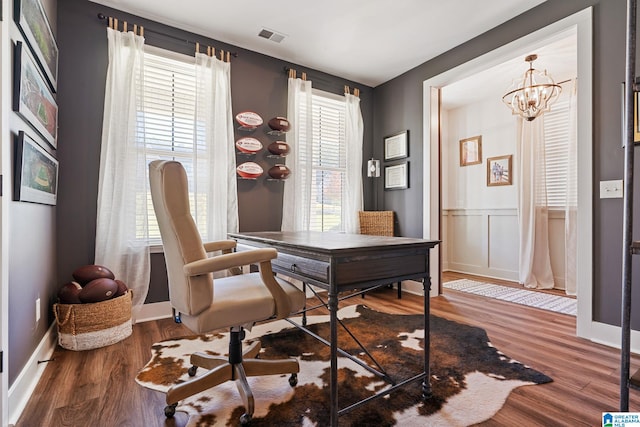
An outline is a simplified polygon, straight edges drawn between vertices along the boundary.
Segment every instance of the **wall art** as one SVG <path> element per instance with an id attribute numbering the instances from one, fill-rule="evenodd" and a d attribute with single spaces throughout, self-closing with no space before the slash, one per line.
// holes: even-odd
<path id="1" fill-rule="evenodd" d="M 46 204 L 55 205 L 57 200 L 58 171 L 59 165 L 58 161 L 42 148 L 30 137 L 24 131 L 20 131 L 17 139 L 16 150 L 14 189 L 14 200 Z"/>
<path id="2" fill-rule="evenodd" d="M 13 109 L 29 123 L 53 148 L 57 148 L 57 126 L 58 106 L 47 84 L 27 50 L 22 43 L 18 41 L 15 47 L 14 66 Z"/>
<path id="3" fill-rule="evenodd" d="M 58 60 L 59 51 L 45 12 L 39 0 L 15 0 L 14 5 L 14 19 L 29 46 L 41 67 L 51 88 L 55 93 L 57 86 Z"/>

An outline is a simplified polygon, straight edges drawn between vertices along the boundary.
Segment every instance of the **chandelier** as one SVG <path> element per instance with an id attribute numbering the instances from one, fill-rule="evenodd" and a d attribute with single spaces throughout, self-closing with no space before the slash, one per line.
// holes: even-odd
<path id="1" fill-rule="evenodd" d="M 502 98 L 503 102 L 512 110 L 512 114 L 519 115 L 528 121 L 531 121 L 545 112 L 550 110 L 551 105 L 556 101 L 560 94 L 561 90 L 561 86 L 555 83 L 549 74 L 545 71 L 541 72 L 533 68 L 533 61 L 537 60 L 537 55 L 533 54 L 526 57 L 525 61 L 529 63 L 529 68 L 524 74 L 522 80 L 514 80 L 508 91 Z"/>

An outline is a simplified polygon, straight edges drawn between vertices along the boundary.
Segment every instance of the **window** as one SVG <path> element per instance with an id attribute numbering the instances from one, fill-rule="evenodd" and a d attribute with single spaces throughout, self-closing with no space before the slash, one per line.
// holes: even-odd
<path id="1" fill-rule="evenodd" d="M 567 171 L 569 164 L 568 152 L 570 133 L 570 118 L 569 114 L 570 102 L 569 96 L 561 96 L 553 106 L 552 109 L 544 114 L 545 153 L 546 155 L 546 176 L 547 198 L 548 206 L 553 209 L 564 209 L 567 204 L 570 206 L 577 206 L 577 200 L 567 200 Z"/>
<path id="2" fill-rule="evenodd" d="M 346 160 L 345 107 L 344 98 L 314 89 L 312 99 L 312 149 L 310 227 L 310 231 L 344 231 L 343 210 L 346 179 Z"/>
<path id="3" fill-rule="evenodd" d="M 194 152 L 199 149 L 195 144 L 195 134 L 198 128 L 195 119 L 196 90 L 195 73 L 193 58 L 175 54 L 164 50 L 145 47 L 144 63 L 143 102 L 137 114 L 137 129 L 139 149 L 144 150 L 147 163 L 157 159 L 180 161 L 184 166 L 191 187 L 193 182 L 193 166 Z M 139 195 L 141 204 L 146 203 L 146 211 L 138 208 L 137 233 L 138 237 L 145 236 L 144 227 L 148 225 L 149 240 L 151 244 L 160 244 L 160 235 L 148 187 L 146 183 L 139 183 Z M 206 218 L 206 203 L 196 203 L 194 190 L 190 189 L 190 203 L 193 215 L 199 225 Z"/>

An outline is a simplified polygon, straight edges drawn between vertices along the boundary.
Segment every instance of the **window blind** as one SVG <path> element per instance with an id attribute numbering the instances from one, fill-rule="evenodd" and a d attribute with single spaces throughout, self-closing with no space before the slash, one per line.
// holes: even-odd
<path id="1" fill-rule="evenodd" d="M 312 98 L 312 163 L 310 221 L 310 230 L 317 231 L 343 231 L 343 203 L 346 168 L 345 104 L 343 99 L 323 92 L 314 90 Z"/>
<path id="2" fill-rule="evenodd" d="M 157 159 L 180 161 L 185 168 L 189 184 L 193 182 L 193 167 L 195 132 L 196 127 L 195 118 L 195 70 L 193 58 L 176 59 L 175 54 L 154 48 L 151 52 L 145 50 L 142 90 L 142 100 L 137 112 L 137 130 L 139 149 L 144 150 L 147 163 Z M 145 183 L 138 183 L 140 199 L 145 201 L 147 209 L 138 209 L 137 236 L 143 236 L 142 229 L 147 225 L 150 244 L 160 244 L 160 234 L 147 184 L 148 176 Z M 190 189 L 190 206 L 195 207 L 194 193 Z"/>
<path id="3" fill-rule="evenodd" d="M 577 200 L 571 200 L 567 201 L 567 182 L 568 156 L 568 148 L 570 132 L 570 123 L 569 110 L 570 104 L 568 96 L 561 96 L 553 106 L 551 110 L 544 115 L 544 127 L 545 141 L 547 202 L 550 208 L 562 209 L 566 206 L 567 202 L 573 206 L 577 206 Z"/>

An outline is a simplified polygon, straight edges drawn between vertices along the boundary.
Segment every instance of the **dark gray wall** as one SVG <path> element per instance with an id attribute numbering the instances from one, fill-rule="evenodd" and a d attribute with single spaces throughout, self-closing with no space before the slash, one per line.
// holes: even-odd
<path id="1" fill-rule="evenodd" d="M 9 386 L 13 383 L 37 347 L 52 321 L 51 310 L 56 291 L 56 206 L 13 201 L 9 205 L 8 219 L 9 223 L 9 237 L 8 272 L 9 285 L 8 294 L 9 302 L 8 323 L 8 376 Z M 10 156 L 15 159 L 15 136 L 20 131 L 26 132 L 55 157 L 58 153 L 15 113 L 11 113 L 9 118 L 13 140 L 5 142 L 10 144 Z M 24 40 L 13 20 L 13 2 L 10 2 L 10 10 L 4 13 L 6 19 L 11 21 L 10 32 L 12 43 Z M 56 33 L 56 0 L 43 0 L 42 3 L 51 23 L 52 31 Z M 36 322 L 36 298 L 41 300 L 40 320 Z M 5 178 L 14 182 L 15 166 Z"/>
<path id="2" fill-rule="evenodd" d="M 594 281 L 593 298 L 594 320 L 615 325 L 620 325 L 622 234 L 622 199 L 600 199 L 597 193 L 600 180 L 621 179 L 624 157 L 621 145 L 621 106 L 620 83 L 624 81 L 626 2 L 622 0 L 548 0 L 536 8 L 426 63 L 374 89 L 374 155 L 381 158 L 383 137 L 402 129 L 410 129 L 411 189 L 399 192 L 378 192 L 383 198 L 383 208 L 397 211 L 400 231 L 403 235 L 417 237 L 422 236 L 422 219 L 423 187 L 422 182 L 423 98 L 423 81 L 435 76 L 590 6 L 593 6 L 593 136 L 594 183 L 593 212 L 594 257 L 593 270 Z M 640 326 L 640 310 L 634 310 L 632 322 L 635 330 Z M 635 289 L 633 296 L 633 306 L 640 304 L 640 290 Z M 634 259 L 634 272 L 638 275 L 639 261 Z M 640 213 L 640 203 L 636 203 L 635 211 Z"/>
<path id="3" fill-rule="evenodd" d="M 232 58 L 231 87 L 234 116 L 237 112 L 249 110 L 258 112 L 265 120 L 275 116 L 286 116 L 287 102 L 287 75 L 284 67 L 292 67 L 307 72 L 315 88 L 341 94 L 345 85 L 360 88 L 362 110 L 365 126 L 365 156 L 369 156 L 372 136 L 372 88 L 312 70 L 305 69 L 258 53 L 245 50 L 130 15 L 84 0 L 66 0 L 59 5 L 58 17 L 60 56 L 59 108 L 60 140 L 59 157 L 61 166 L 57 229 L 61 237 L 58 241 L 58 282 L 65 282 L 77 266 L 93 262 L 94 256 L 98 176 L 107 55 L 106 25 L 96 17 L 99 12 L 119 19 L 145 26 L 145 43 L 193 56 L 194 45 L 176 40 L 172 36 L 237 53 L 238 57 Z M 283 183 L 261 180 L 238 180 L 239 222 L 241 231 L 279 230 L 282 214 Z M 147 302 L 167 301 L 168 297 L 162 254 L 153 254 L 151 285 Z M 253 159 L 267 169 L 275 163 L 273 159 L 266 158 L 264 150 Z M 274 138 L 266 134 L 264 127 L 251 134 L 267 145 Z M 248 160 L 239 156 L 238 162 Z M 158 31 L 169 35 L 158 35 Z"/>

